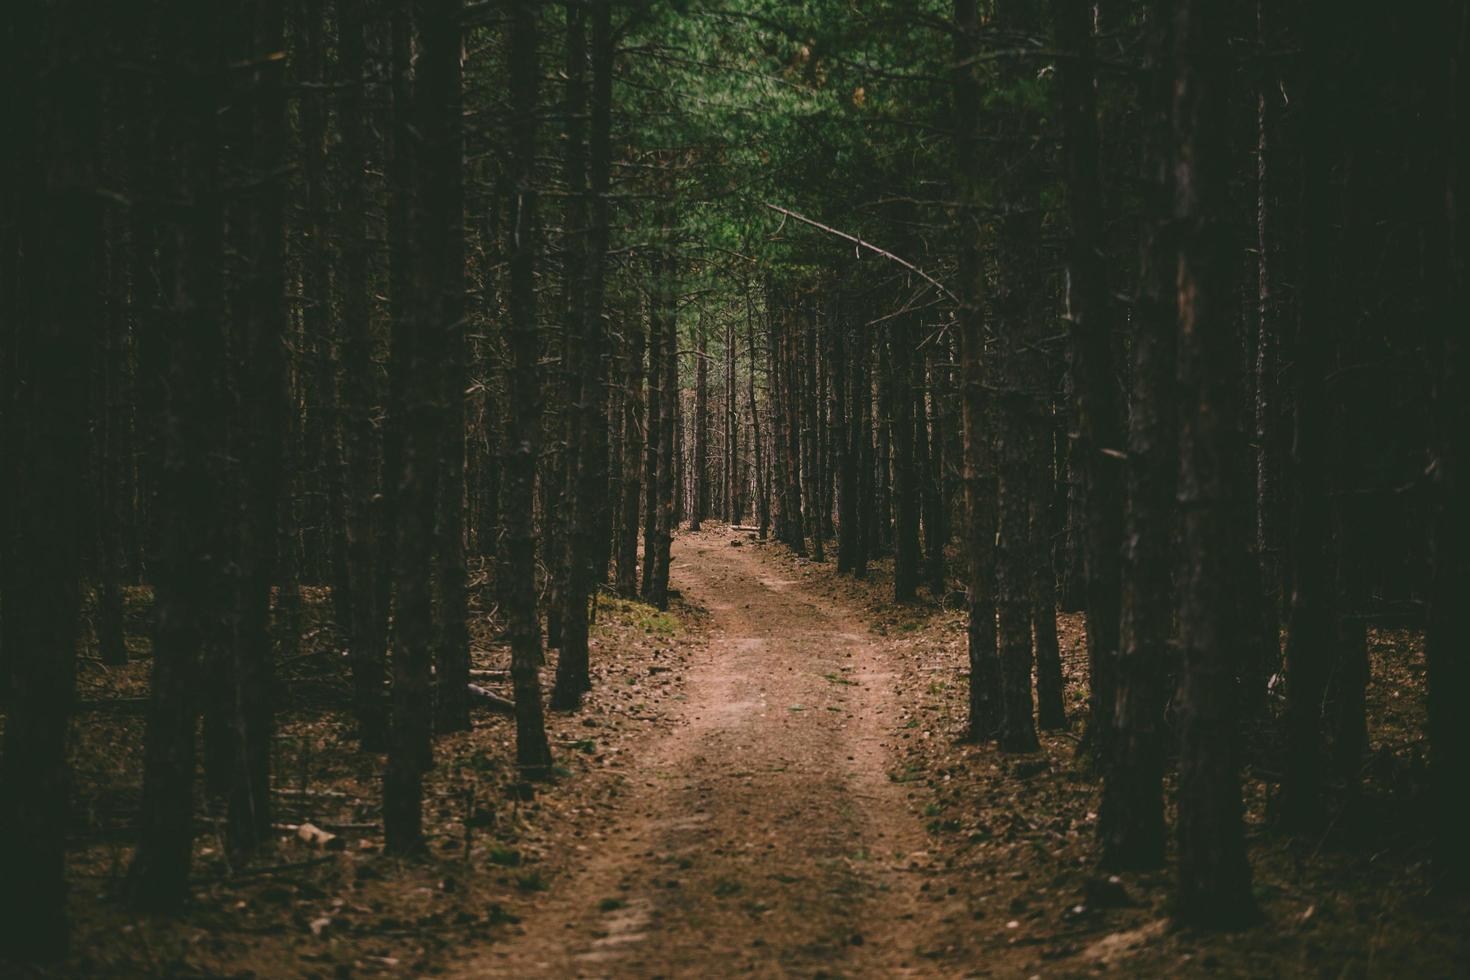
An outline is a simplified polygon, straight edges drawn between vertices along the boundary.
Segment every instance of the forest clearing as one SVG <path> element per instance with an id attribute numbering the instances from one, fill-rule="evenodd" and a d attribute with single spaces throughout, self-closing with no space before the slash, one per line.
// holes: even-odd
<path id="1" fill-rule="evenodd" d="M 1467 0 L 1364 7 L 1316 0 L 136 0 L 22 0 L 0 28 L 0 653 L 0 975 L 17 977 L 1404 976 L 1470 976 L 1470 841 L 1462 798 L 1470 775 L 1470 408 L 1466 239 Z"/>

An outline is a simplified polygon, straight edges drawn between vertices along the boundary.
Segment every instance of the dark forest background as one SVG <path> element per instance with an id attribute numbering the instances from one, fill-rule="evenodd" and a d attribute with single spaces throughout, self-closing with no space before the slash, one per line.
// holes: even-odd
<path id="1" fill-rule="evenodd" d="M 1466 5 L 1455 0 L 1402 5 L 1136 0 L 887 0 L 859 8 L 832 0 L 484 0 L 25 1 L 6 17 L 0 223 L 0 882 L 3 948 L 23 960 L 65 951 L 69 726 L 96 706 L 76 696 L 77 663 L 150 659 L 145 760 L 125 896 L 140 911 L 175 913 L 188 897 L 197 810 L 222 815 L 229 852 L 244 862 L 271 847 L 273 713 L 313 604 L 325 606 L 350 685 L 356 747 L 383 755 L 382 822 L 389 852 L 422 848 L 422 783 L 440 734 L 471 726 L 471 617 L 493 615 L 512 656 L 501 708 L 514 711 L 518 772 L 533 781 L 554 768 L 543 712 L 576 710 L 589 685 L 589 624 L 600 592 L 669 604 L 671 535 L 710 521 L 750 527 L 855 577 L 891 559 L 895 602 L 962 602 L 970 615 L 969 740 L 1034 751 L 1039 730 L 1073 729 L 1102 793 L 1096 858 L 1108 870 L 1175 865 L 1180 921 L 1233 927 L 1256 915 L 1240 817 L 1240 768 L 1269 774 L 1278 829 L 1310 836 L 1361 805 L 1374 754 L 1365 705 L 1371 628 L 1423 630 L 1429 723 L 1408 770 L 1442 887 L 1470 882 L 1470 847 L 1456 793 L 1470 757 L 1468 571 L 1465 200 Z M 1085 718 L 1065 715 L 1057 610 L 1086 612 L 1089 691 Z M 128 642 L 128 604 L 146 609 L 148 643 Z"/>

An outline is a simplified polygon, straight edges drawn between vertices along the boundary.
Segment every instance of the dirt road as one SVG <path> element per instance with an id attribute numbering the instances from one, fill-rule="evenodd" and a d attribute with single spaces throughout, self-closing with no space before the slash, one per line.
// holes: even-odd
<path id="1" fill-rule="evenodd" d="M 722 532 L 676 539 L 672 581 L 691 601 L 709 610 L 708 644 L 692 663 L 676 725 L 632 768 L 629 801 L 620 823 L 579 873 L 560 881 L 525 921 L 523 934 L 489 948 L 462 976 L 727 976 L 747 973 L 846 976 L 940 975 L 947 972 L 925 954 L 939 942 L 928 932 L 941 910 L 921 899 L 924 832 L 907 805 L 888 743 L 896 727 L 892 675 L 884 653 L 854 612 L 805 592 L 756 546 L 731 546 L 732 535 Z"/>

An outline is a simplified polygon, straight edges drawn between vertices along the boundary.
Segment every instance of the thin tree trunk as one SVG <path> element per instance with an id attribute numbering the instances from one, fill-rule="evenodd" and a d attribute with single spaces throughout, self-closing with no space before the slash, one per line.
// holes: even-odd
<path id="1" fill-rule="evenodd" d="M 1071 231 L 1068 249 L 1069 290 L 1068 305 L 1078 436 L 1073 451 L 1082 473 L 1085 523 L 1086 617 L 1090 691 L 1088 737 L 1095 757 L 1106 761 L 1114 707 L 1119 633 L 1123 498 L 1123 468 L 1117 455 L 1124 443 L 1120 402 L 1112 357 L 1117 318 L 1105 275 L 1095 75 L 1090 7 L 1082 0 L 1056 0 L 1055 13 L 1058 49 L 1077 54 L 1060 65 L 1062 119 L 1065 139 L 1068 209 Z"/>
<path id="2" fill-rule="evenodd" d="M 406 854 L 422 850 L 422 778 L 432 762 L 432 705 L 430 669 L 436 639 L 433 612 L 434 536 L 441 461 L 438 437 L 443 425 L 442 346 L 447 329 L 443 265 L 449 256 L 448 193 L 435 182 L 442 179 L 441 157 L 447 140 L 443 121 L 433 109 L 448 97 L 449 57 L 453 0 L 437 0 L 417 17 L 405 10 L 393 19 L 395 72 L 409 72 L 408 52 L 418 46 L 410 98 L 395 102 L 395 155 L 400 155 L 399 175 L 407 180 L 394 190 L 409 199 L 412 233 L 409 272 L 396 284 L 410 289 L 398 312 L 408 320 L 396 335 L 392 356 L 403 383 L 399 405 L 400 471 L 389 476 L 396 481 L 394 532 L 395 592 L 390 740 L 383 799 L 385 847 L 389 853 Z"/>
<path id="3" fill-rule="evenodd" d="M 666 383 L 663 358 L 664 336 L 667 329 L 658 278 L 661 268 L 661 261 L 655 257 L 649 265 L 655 281 L 654 291 L 649 301 L 648 319 L 649 325 L 647 348 L 648 377 L 647 398 L 645 411 L 646 427 L 643 481 L 644 491 L 641 594 L 645 602 L 652 602 L 655 565 L 660 480 L 659 463 L 663 427 L 665 423 L 662 407 L 664 401 L 663 388 Z"/>
<path id="4" fill-rule="evenodd" d="M 889 386 L 894 450 L 892 463 L 895 492 L 894 597 L 897 602 L 910 602 L 916 597 L 920 561 L 919 544 L 919 527 L 920 511 L 915 454 L 914 398 L 912 393 L 913 363 L 913 330 L 911 317 L 905 316 L 887 328 L 891 367 Z"/>
<path id="5" fill-rule="evenodd" d="M 386 750 L 388 721 L 384 687 L 386 675 L 386 634 L 378 605 L 381 601 L 378 505 L 376 501 L 381 483 L 381 447 L 373 421 L 381 399 L 376 367 L 370 307 L 370 249 L 367 236 L 365 180 L 370 130 L 366 116 L 366 0 L 349 0 L 340 6 L 339 42 L 344 84 L 338 115 L 341 138 L 341 269 L 344 450 L 348 475 L 346 488 L 347 574 L 353 597 L 348 634 L 357 738 L 364 752 Z"/>
<path id="6" fill-rule="evenodd" d="M 589 417 L 589 374 L 595 374 L 597 358 L 586 335 L 587 169 L 587 37 L 582 3 L 565 4 L 565 81 L 563 97 L 565 128 L 563 172 L 567 192 L 563 209 L 562 305 L 563 399 L 565 444 L 562 450 L 560 472 L 547 482 L 543 497 L 543 520 L 549 525 L 565 524 L 556 538 L 555 567 L 560 569 L 558 588 L 550 597 L 549 618 L 555 616 L 554 642 L 559 651 L 556 678 L 549 705 L 556 710 L 574 710 L 587 683 L 586 651 L 587 641 L 586 575 L 576 566 L 589 560 L 592 499 L 582 497 L 583 468 L 590 460 L 590 427 L 597 422 Z M 561 487 L 561 499 L 553 504 L 552 487 Z"/>
<path id="7" fill-rule="evenodd" d="M 465 393 L 468 381 L 464 291 L 465 260 L 462 107 L 462 37 L 459 19 L 463 0 L 434 0 L 438 19 L 433 50 L 441 62 L 433 66 L 434 91 L 423 93 L 422 110 L 433 130 L 424 147 L 432 154 L 422 172 L 435 204 L 425 215 L 444 237 L 442 266 L 435 270 L 440 308 L 440 392 L 438 408 L 442 415 L 438 465 L 441 474 L 436 509 L 435 543 L 437 554 L 438 599 L 434 648 L 435 668 L 434 725 L 441 732 L 465 731 L 470 729 L 469 692 L 470 648 L 465 533 Z"/>
<path id="8" fill-rule="evenodd" d="M 803 467 L 805 478 L 804 508 L 811 531 L 813 559 L 818 562 L 825 562 L 822 521 L 822 486 L 819 415 L 818 411 L 819 399 L 817 364 L 819 359 L 814 301 L 809 297 L 803 305 L 804 332 L 801 353 L 804 373 L 802 398 L 803 428 L 805 435 L 803 442 Z"/>
<path id="9" fill-rule="evenodd" d="M 675 519 L 676 474 L 675 438 L 678 421 L 676 413 L 679 394 L 678 368 L 677 289 L 677 264 L 673 255 L 669 254 L 661 261 L 665 307 L 660 355 L 661 363 L 660 436 L 658 448 L 655 529 L 655 547 L 650 602 L 661 610 L 667 609 L 669 584 L 671 542 Z"/>
<path id="10" fill-rule="evenodd" d="M 997 657 L 995 593 L 995 489 L 990 453 L 989 395 L 985 375 L 985 274 L 981 227 L 977 215 L 982 189 L 977 178 L 976 138 L 981 92 L 973 59 L 979 48 L 979 13 L 977 0 L 955 0 L 956 56 L 953 101 L 956 118 L 955 163 L 961 203 L 960 226 L 965 236 L 959 254 L 960 303 L 957 312 L 960 353 L 960 378 L 965 534 L 963 545 L 967 594 L 969 683 L 967 741 L 986 742 L 998 732 L 1000 716 L 999 665 Z"/>
<path id="11" fill-rule="evenodd" d="M 507 391 L 505 485 L 505 556 L 500 569 L 511 651 L 517 737 L 515 754 L 519 771 L 529 779 L 544 776 L 551 768 L 552 758 L 545 730 L 539 671 L 543 659 L 535 587 L 534 487 L 542 400 L 536 318 L 535 267 L 537 238 L 535 178 L 538 66 L 537 55 L 537 4 L 529 0 L 512 0 L 508 33 L 512 140 L 508 179 L 513 200 L 510 269 Z"/>
<path id="12" fill-rule="evenodd" d="M 755 379 L 757 358 L 757 345 L 752 301 L 749 288 L 746 292 L 746 309 L 748 353 L 748 398 L 753 430 L 752 444 L 754 453 L 755 477 L 757 496 L 757 514 L 760 540 L 767 540 L 770 524 L 770 506 L 768 484 L 766 480 L 767 466 L 763 466 L 762 451 L 763 442 L 761 433 L 759 405 L 757 400 Z"/>
<path id="13" fill-rule="evenodd" d="M 698 532 L 709 508 L 708 469 L 708 400 L 708 358 L 705 322 L 702 316 L 696 326 L 696 366 L 693 471 L 693 506 L 691 512 L 690 531 Z"/>

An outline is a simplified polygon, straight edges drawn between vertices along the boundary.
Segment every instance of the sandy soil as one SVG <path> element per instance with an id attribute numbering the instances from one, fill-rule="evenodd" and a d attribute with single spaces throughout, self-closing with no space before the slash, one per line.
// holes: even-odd
<path id="1" fill-rule="evenodd" d="M 694 976 L 787 973 L 806 975 L 944 975 L 945 932 L 968 916 L 962 901 L 925 901 L 933 891 L 924 830 L 906 800 L 896 754 L 897 705 L 893 662 L 858 612 L 829 597 L 813 595 L 740 535 L 722 531 L 679 537 L 674 544 L 672 580 L 687 600 L 707 610 L 707 642 L 690 664 L 673 726 L 629 771 L 629 810 L 583 869 L 563 879 L 525 919 L 520 933 L 463 966 L 459 976 Z"/>

